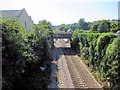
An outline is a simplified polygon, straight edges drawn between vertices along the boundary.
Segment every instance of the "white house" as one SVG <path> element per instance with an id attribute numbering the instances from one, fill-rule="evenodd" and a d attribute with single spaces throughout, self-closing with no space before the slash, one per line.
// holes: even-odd
<path id="1" fill-rule="evenodd" d="M 21 9 L 23 10 L 2 10 L 2 18 L 7 19 L 13 18 L 17 19 L 18 23 L 19 21 L 20 23 L 24 28 L 25 26 L 25 30 L 32 31 L 33 31 L 33 28 L 31 28 L 35 25 L 34 24 L 32 20 L 30 15 L 29 17 L 25 9 Z"/>
<path id="2" fill-rule="evenodd" d="M 118 3 L 118 18 L 120 21 L 120 0 Z"/>

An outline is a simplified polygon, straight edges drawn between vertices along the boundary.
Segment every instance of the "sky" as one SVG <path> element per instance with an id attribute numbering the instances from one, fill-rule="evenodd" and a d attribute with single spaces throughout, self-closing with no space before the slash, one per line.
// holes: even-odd
<path id="1" fill-rule="evenodd" d="M 117 19 L 118 17 L 118 4 L 119 0 L 1 0 L 0 3 L 0 10 L 22 10 L 24 7 L 28 14 L 28 15 L 32 17 L 33 22 L 36 24 L 41 20 L 47 19 L 46 20 L 51 22 L 52 24 L 52 25 L 69 24 L 76 23 L 78 22 L 80 18 L 85 18 L 86 23 L 87 22 L 91 22 L 99 20 L 101 20 L 106 19 L 104 20 L 113 19 Z"/>

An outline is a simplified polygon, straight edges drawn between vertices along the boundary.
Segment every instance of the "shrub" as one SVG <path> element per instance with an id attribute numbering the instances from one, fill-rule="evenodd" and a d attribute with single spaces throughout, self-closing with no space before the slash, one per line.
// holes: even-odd
<path id="1" fill-rule="evenodd" d="M 107 34 L 103 33 L 100 37 L 99 35 L 99 38 L 98 38 L 96 47 L 95 47 L 97 55 L 97 64 L 100 70 L 101 65 L 100 67 L 101 60 L 102 62 L 104 55 L 105 57 L 106 51 L 106 49 L 111 42 L 112 42 L 113 38 L 117 37 L 116 36 L 116 35 L 109 33 L 111 34 Z"/>
<path id="2" fill-rule="evenodd" d="M 40 22 L 38 26 L 37 24 L 34 28 L 34 32 L 30 32 L 26 33 L 24 32 L 24 28 L 15 21 L 9 20 L 2 20 L 2 25 L 1 23 L 2 29 L 2 40 L 3 38 L 2 47 L 2 62 L 3 66 L 2 78 L 3 85 L 2 86 L 3 90 L 16 90 L 27 89 L 31 90 L 36 89 L 34 90 L 39 90 L 40 88 L 47 87 L 50 69 L 50 59 L 49 54 L 52 42 L 50 33 L 52 33 L 52 27 L 50 23 L 46 21 L 45 20 Z M 41 70 L 40 67 L 46 67 L 44 71 Z"/>
<path id="3" fill-rule="evenodd" d="M 119 61 L 120 57 L 119 55 L 120 51 L 119 44 L 120 46 L 120 42 L 116 35 L 115 35 L 111 33 L 84 33 L 74 32 L 72 36 L 72 41 L 71 41 L 73 49 L 76 49 L 81 50 L 79 52 L 83 57 L 85 60 L 86 64 L 93 66 L 93 68 L 96 72 L 96 70 L 100 72 L 99 73 L 104 77 L 104 79 L 109 81 L 111 88 L 120 88 L 119 85 L 120 87 L 120 79 L 119 74 L 120 72 L 118 68 L 120 67 Z M 78 45 L 79 47 L 79 48 L 75 46 Z"/>
<path id="4" fill-rule="evenodd" d="M 120 39 L 116 38 L 115 38 L 111 44 L 110 43 L 106 50 L 106 54 L 103 60 L 102 67 L 102 72 L 108 72 L 104 74 L 104 77 L 106 77 L 110 83 L 111 85 L 111 87 L 115 88 L 119 87 L 120 89 L 120 82 L 119 84 L 120 80 L 119 74 L 120 72 L 118 68 L 119 67 L 120 67 L 119 61 L 120 59 L 119 52 L 120 54 L 120 46 L 119 48 L 120 43 Z"/>

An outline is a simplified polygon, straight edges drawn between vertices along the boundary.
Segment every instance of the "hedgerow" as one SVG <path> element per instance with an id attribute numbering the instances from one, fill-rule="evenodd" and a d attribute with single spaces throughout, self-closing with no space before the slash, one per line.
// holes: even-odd
<path id="1" fill-rule="evenodd" d="M 40 88 L 47 87 L 50 70 L 50 59 L 49 55 L 51 46 L 52 44 L 51 37 L 52 29 L 52 25 L 48 22 L 45 20 L 41 21 L 39 24 L 34 26 L 34 31 L 32 32 L 26 32 L 25 34 L 25 29 L 16 21 L 9 20 L 5 20 L 3 19 L 1 24 L 2 32 L 2 84 L 3 82 L 2 89 L 5 90 L 19 90 L 23 89 L 32 90 L 40 90 Z M 45 70 L 41 70 L 40 67 L 45 67 Z"/>
<path id="2" fill-rule="evenodd" d="M 119 72 L 118 67 L 120 67 L 119 60 L 120 60 L 120 56 L 119 56 L 118 52 L 120 52 L 120 48 L 119 47 L 120 43 L 119 39 L 120 40 L 117 36 L 111 33 L 84 33 L 74 32 L 71 39 L 71 45 L 74 50 L 79 50 L 79 55 L 83 57 L 85 61 L 88 66 L 91 65 L 93 66 L 93 70 L 98 71 L 99 71 L 100 75 L 105 78 L 103 79 L 106 80 L 110 83 L 110 87 L 113 88 L 119 88 L 120 84 L 120 79 L 119 75 L 120 71 Z M 77 46 L 79 47 L 76 47 Z"/>
<path id="3" fill-rule="evenodd" d="M 119 71 L 120 63 L 119 64 L 120 56 L 119 57 L 120 50 L 120 46 L 119 48 L 120 44 L 120 39 L 116 38 L 114 38 L 112 43 L 110 44 L 109 45 L 106 50 L 106 53 L 104 57 L 103 58 L 103 63 L 101 64 L 102 66 L 101 71 L 103 72 L 104 71 L 103 75 L 106 79 L 107 78 L 111 85 L 111 87 L 115 88 L 120 87 L 120 75 L 119 77 L 120 73 L 120 69 Z"/>

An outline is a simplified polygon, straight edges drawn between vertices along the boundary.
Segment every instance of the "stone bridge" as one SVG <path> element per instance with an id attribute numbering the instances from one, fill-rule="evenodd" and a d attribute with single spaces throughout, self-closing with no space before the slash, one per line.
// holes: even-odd
<path id="1" fill-rule="evenodd" d="M 55 31 L 53 35 L 52 34 L 53 40 L 52 38 L 53 44 L 54 47 L 54 39 L 59 39 L 60 38 L 61 39 L 66 38 L 67 39 L 71 39 L 73 33 L 71 32 L 59 31 Z"/>
<path id="2" fill-rule="evenodd" d="M 53 33 L 53 38 L 66 38 L 70 39 L 72 36 L 72 32 L 59 31 L 55 31 L 54 35 Z"/>

